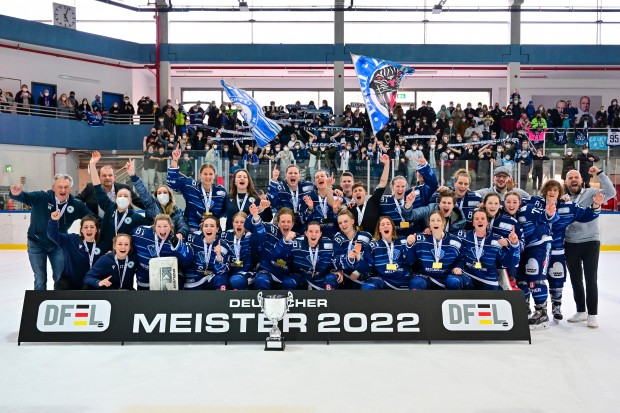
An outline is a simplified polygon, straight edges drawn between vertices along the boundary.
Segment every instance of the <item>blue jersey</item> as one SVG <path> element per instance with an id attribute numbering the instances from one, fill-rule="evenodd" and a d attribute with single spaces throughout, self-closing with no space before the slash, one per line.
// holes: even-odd
<path id="1" fill-rule="evenodd" d="M 255 267 L 260 245 L 264 242 L 266 237 L 264 224 L 262 220 L 257 223 L 253 223 L 254 232 L 250 232 L 246 231 L 239 240 L 236 238 L 234 230 L 229 230 L 222 233 L 222 240 L 225 244 L 228 252 L 224 258 L 229 264 L 230 268 L 229 275 L 233 275 L 242 271 L 248 272 Z"/>
<path id="2" fill-rule="evenodd" d="M 500 210 L 496 216 L 489 221 L 488 231 L 502 238 L 508 238 L 514 227 L 516 233 L 519 239 L 520 251 L 523 251 L 524 247 L 524 240 L 523 231 L 517 219 L 513 217 L 507 213 Z"/>
<path id="3" fill-rule="evenodd" d="M 557 212 L 550 218 L 548 218 L 545 209 L 538 208 L 531 204 L 525 203 L 522 204 L 517 213 L 517 219 L 521 226 L 523 231 L 525 247 L 535 246 L 543 244 L 544 242 L 551 241 L 551 224 L 557 222 L 559 218 Z"/>
<path id="4" fill-rule="evenodd" d="M 519 245 L 513 245 L 509 243 L 509 248 L 504 248 L 499 244 L 500 236 L 488 232 L 486 237 L 482 240 L 478 238 L 478 247 L 483 249 L 479 259 L 476 254 L 476 244 L 474 240 L 476 236 L 474 231 L 459 231 L 458 236 L 462 242 L 460 262 L 455 266 L 462 269 L 466 274 L 483 283 L 498 286 L 498 269 L 515 267 L 519 261 L 520 255 Z M 481 268 L 476 268 L 478 261 L 481 265 Z"/>
<path id="5" fill-rule="evenodd" d="M 551 226 L 552 244 L 552 249 L 557 250 L 564 249 L 564 240 L 567 227 L 574 222 L 591 222 L 599 216 L 600 209 L 596 210 L 589 208 L 585 208 L 572 202 L 566 202 L 558 200 L 556 207 L 556 212 L 559 217 L 557 221 L 553 222 Z M 543 210 L 547 207 L 544 198 L 534 196 L 524 202 L 530 203 Z"/>
<path id="6" fill-rule="evenodd" d="M 462 212 L 467 222 L 465 229 L 469 230 L 473 229 L 471 222 L 473 218 L 473 214 L 474 210 L 478 208 L 483 198 L 478 194 L 468 189 L 464 196 L 459 199 L 457 196 L 456 205 Z M 434 193 L 430 200 L 430 203 L 438 203 L 438 193 Z"/>
<path id="7" fill-rule="evenodd" d="M 84 284 L 97 288 L 106 289 L 122 289 L 133 290 L 134 278 L 138 266 L 136 265 L 135 258 L 129 256 L 125 259 L 115 259 L 115 254 L 111 252 L 102 256 L 87 273 L 84 279 Z M 111 276 L 110 281 L 112 285 L 109 287 L 100 287 L 99 282 Z"/>
<path id="8" fill-rule="evenodd" d="M 417 234 L 415 243 L 410 250 L 409 262 L 413 262 L 413 273 L 432 277 L 438 279 L 443 279 L 450 274 L 452 269 L 458 263 L 460 258 L 461 240 L 454 235 L 446 234 L 441 241 L 441 245 L 438 250 L 439 256 L 435 257 L 435 250 L 434 237 L 431 235 L 421 234 Z"/>
<path id="9" fill-rule="evenodd" d="M 268 190 L 268 197 L 271 203 L 271 207 L 277 210 L 279 210 L 284 207 L 289 208 L 295 212 L 296 220 L 293 230 L 296 232 L 301 232 L 303 228 L 301 212 L 305 204 L 302 198 L 314 189 L 313 184 L 309 182 L 303 181 L 298 183 L 297 191 L 292 191 L 286 182 L 281 182 L 271 181 Z"/>
<path id="10" fill-rule="evenodd" d="M 361 259 L 354 264 L 354 269 L 364 276 L 377 276 L 393 287 L 400 288 L 408 288 L 410 277 L 409 266 L 413 263 L 407 260 L 409 250 L 405 237 L 399 237 L 392 244 L 387 243 L 383 240 L 372 240 L 369 245 L 370 252 L 362 254 Z M 390 251 L 393 247 L 393 252 L 392 263 L 390 263 L 388 248 L 388 244 Z"/>
<path id="11" fill-rule="evenodd" d="M 425 184 L 416 186 L 407 190 L 404 195 L 403 199 L 396 200 L 393 195 L 385 195 L 381 198 L 380 213 L 381 216 L 389 216 L 395 224 L 398 229 L 399 235 L 408 235 L 414 231 L 407 224 L 401 225 L 401 223 L 407 221 L 403 216 L 404 205 L 406 196 L 413 191 L 415 191 L 416 197 L 412 207 L 413 209 L 428 205 L 433 194 L 438 189 L 438 182 L 435 174 L 430 165 L 426 164 L 424 166 L 418 167 L 418 171 L 424 179 Z"/>
<path id="12" fill-rule="evenodd" d="M 85 242 L 76 234 L 70 234 L 60 233 L 58 222 L 50 219 L 48 225 L 48 237 L 63 249 L 64 257 L 64 267 L 62 277 L 66 277 L 78 290 L 83 287 L 84 277 L 90 268 L 90 262 L 89 257 L 92 252 L 93 256 L 93 264 L 103 255 L 101 250 L 96 243 L 89 242 Z"/>
<path id="13" fill-rule="evenodd" d="M 224 213 L 224 209 L 225 199 L 227 195 L 226 190 L 221 186 L 213 184 L 210 191 L 204 191 L 202 183 L 190 178 L 180 177 L 178 168 L 174 168 L 168 167 L 167 184 L 174 190 L 182 194 L 186 202 L 185 213 L 185 217 L 190 229 L 195 231 L 199 229 L 203 213 L 208 212 L 217 218 L 221 218 Z"/>
<path id="14" fill-rule="evenodd" d="M 213 243 L 205 245 L 204 236 L 201 231 L 196 231 L 189 234 L 187 238 L 187 243 L 190 247 L 192 251 L 192 260 L 185 273 L 186 278 L 185 283 L 186 288 L 198 286 L 211 279 L 215 275 L 227 275 L 229 271 L 228 261 L 225 257 L 229 256 L 228 245 L 224 242 L 221 243 L 218 236 Z M 220 249 L 222 257 L 221 261 L 216 258 L 216 253 L 212 249 L 220 243 Z"/>
<path id="15" fill-rule="evenodd" d="M 94 186 L 94 192 L 99 206 L 104 212 L 104 216 L 101 222 L 101 227 L 99 241 L 100 247 L 103 252 L 107 252 L 112 250 L 112 241 L 115 236 L 120 233 L 131 234 L 136 227 L 149 224 L 150 220 L 141 215 L 130 208 L 123 212 L 117 211 L 117 204 L 110 200 L 100 184 Z"/>
<path id="16" fill-rule="evenodd" d="M 337 231 L 337 213 L 335 213 L 332 207 L 327 204 L 327 199 L 319 196 L 317 192 L 313 190 L 307 194 L 312 199 L 314 207 L 311 212 L 305 201 L 301 207 L 302 213 L 302 223 L 305 225 L 311 221 L 315 221 L 319 222 L 323 236 L 330 238 L 332 238 Z"/>
<path id="17" fill-rule="evenodd" d="M 334 242 L 334 261 L 338 270 L 344 270 L 348 274 L 353 273 L 354 261 L 348 259 L 348 254 L 355 246 L 356 242 L 359 242 L 362 246 L 362 254 L 370 252 L 369 245 L 372 237 L 370 233 L 362 231 L 357 231 L 351 241 L 346 235 L 339 231 L 335 235 L 333 238 Z"/>
<path id="18" fill-rule="evenodd" d="M 151 226 L 141 226 L 134 229 L 132 236 L 132 246 L 138 262 L 136 273 L 137 285 L 144 288 L 149 288 L 149 263 L 151 258 L 164 257 L 177 257 L 180 269 L 188 266 L 192 258 L 192 252 L 184 241 L 179 241 L 176 247 L 173 247 L 169 237 L 164 243 L 158 256 L 156 244 L 156 236 L 158 244 L 161 241 L 154 232 Z"/>
<path id="19" fill-rule="evenodd" d="M 273 275 L 280 280 L 285 276 L 289 274 L 289 269 L 287 261 L 276 258 L 276 253 L 275 251 L 277 243 L 283 238 L 282 234 L 276 225 L 267 223 L 265 225 L 265 240 L 261 245 L 259 251 L 259 269 L 267 272 Z M 246 229 L 247 227 L 247 220 L 246 222 Z"/>
<path id="20" fill-rule="evenodd" d="M 275 253 L 277 258 L 287 261 L 291 273 L 299 274 L 310 281 L 316 280 L 317 282 L 321 280 L 328 274 L 334 271 L 333 252 L 333 241 L 326 237 L 321 237 L 316 247 L 311 249 L 309 245 L 307 237 L 301 236 L 287 242 L 283 239 L 279 241 L 275 248 Z M 316 254 L 316 261 L 313 266 L 311 255 L 311 250 L 313 255 Z"/>

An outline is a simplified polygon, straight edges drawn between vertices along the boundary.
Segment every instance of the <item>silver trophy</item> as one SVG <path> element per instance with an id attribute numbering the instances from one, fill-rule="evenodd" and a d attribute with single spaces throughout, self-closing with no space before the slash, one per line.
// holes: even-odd
<path id="1" fill-rule="evenodd" d="M 266 337 L 265 350 L 284 350 L 285 346 L 284 340 L 280 328 L 279 330 L 278 322 L 283 319 L 284 315 L 288 312 L 290 307 L 293 302 L 293 294 L 289 291 L 287 296 L 281 295 L 268 295 L 264 297 L 262 292 L 258 293 L 257 299 L 262 311 L 268 319 L 272 321 L 273 325 L 270 331 L 269 337 Z"/>

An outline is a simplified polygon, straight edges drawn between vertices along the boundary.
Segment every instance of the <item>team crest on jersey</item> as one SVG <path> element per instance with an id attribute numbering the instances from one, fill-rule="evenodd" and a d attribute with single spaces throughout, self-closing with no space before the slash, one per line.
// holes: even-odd
<path id="1" fill-rule="evenodd" d="M 52 210 L 54 206 L 53 205 L 48 203 L 48 210 Z"/>
<path id="2" fill-rule="evenodd" d="M 67 212 L 69 213 L 73 213 L 75 209 L 74 208 L 73 206 L 68 206 L 67 208 Z"/>
<path id="3" fill-rule="evenodd" d="M 132 218 L 128 217 L 124 220 L 124 223 L 128 225 L 131 224 L 132 220 Z"/>
<path id="4" fill-rule="evenodd" d="M 95 248 L 94 250 L 94 254 L 96 255 L 100 255 L 101 251 L 100 248 Z"/>
<path id="5" fill-rule="evenodd" d="M 199 262 L 204 263 L 205 263 L 205 256 L 204 251 L 199 251 L 197 255 L 198 255 L 199 261 Z"/>
<path id="6" fill-rule="evenodd" d="M 148 248 L 149 253 L 151 256 L 152 257 L 156 257 L 157 255 L 157 253 L 155 245 L 149 245 Z"/>
<path id="7" fill-rule="evenodd" d="M 133 268 L 134 266 L 134 262 L 132 261 L 128 261 L 127 263 L 127 267 L 129 268 Z"/>

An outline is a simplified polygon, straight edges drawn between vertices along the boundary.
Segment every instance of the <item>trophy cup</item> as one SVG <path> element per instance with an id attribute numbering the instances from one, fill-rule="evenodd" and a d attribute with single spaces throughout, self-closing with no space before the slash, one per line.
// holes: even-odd
<path id="1" fill-rule="evenodd" d="M 262 292 L 258 293 L 257 299 L 262 311 L 268 319 L 272 321 L 273 325 L 269 335 L 266 339 L 265 350 L 278 351 L 284 350 L 285 346 L 284 339 L 282 338 L 282 334 L 278 326 L 278 322 L 283 319 L 293 301 L 293 294 L 289 291 L 287 296 L 279 295 L 268 295 L 264 297 Z"/>

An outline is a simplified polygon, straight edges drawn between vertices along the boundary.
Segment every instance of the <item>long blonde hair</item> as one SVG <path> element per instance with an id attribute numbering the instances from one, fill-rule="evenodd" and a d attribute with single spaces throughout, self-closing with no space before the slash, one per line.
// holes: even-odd
<path id="1" fill-rule="evenodd" d="M 154 192 L 154 196 L 158 203 L 161 207 L 163 214 L 171 216 L 174 212 L 175 203 L 173 191 L 172 190 L 169 186 L 165 185 L 159 185 L 155 190 Z M 160 204 L 158 200 L 157 199 L 157 191 L 161 188 L 166 188 L 167 191 L 169 196 L 169 201 L 165 206 Z"/>

